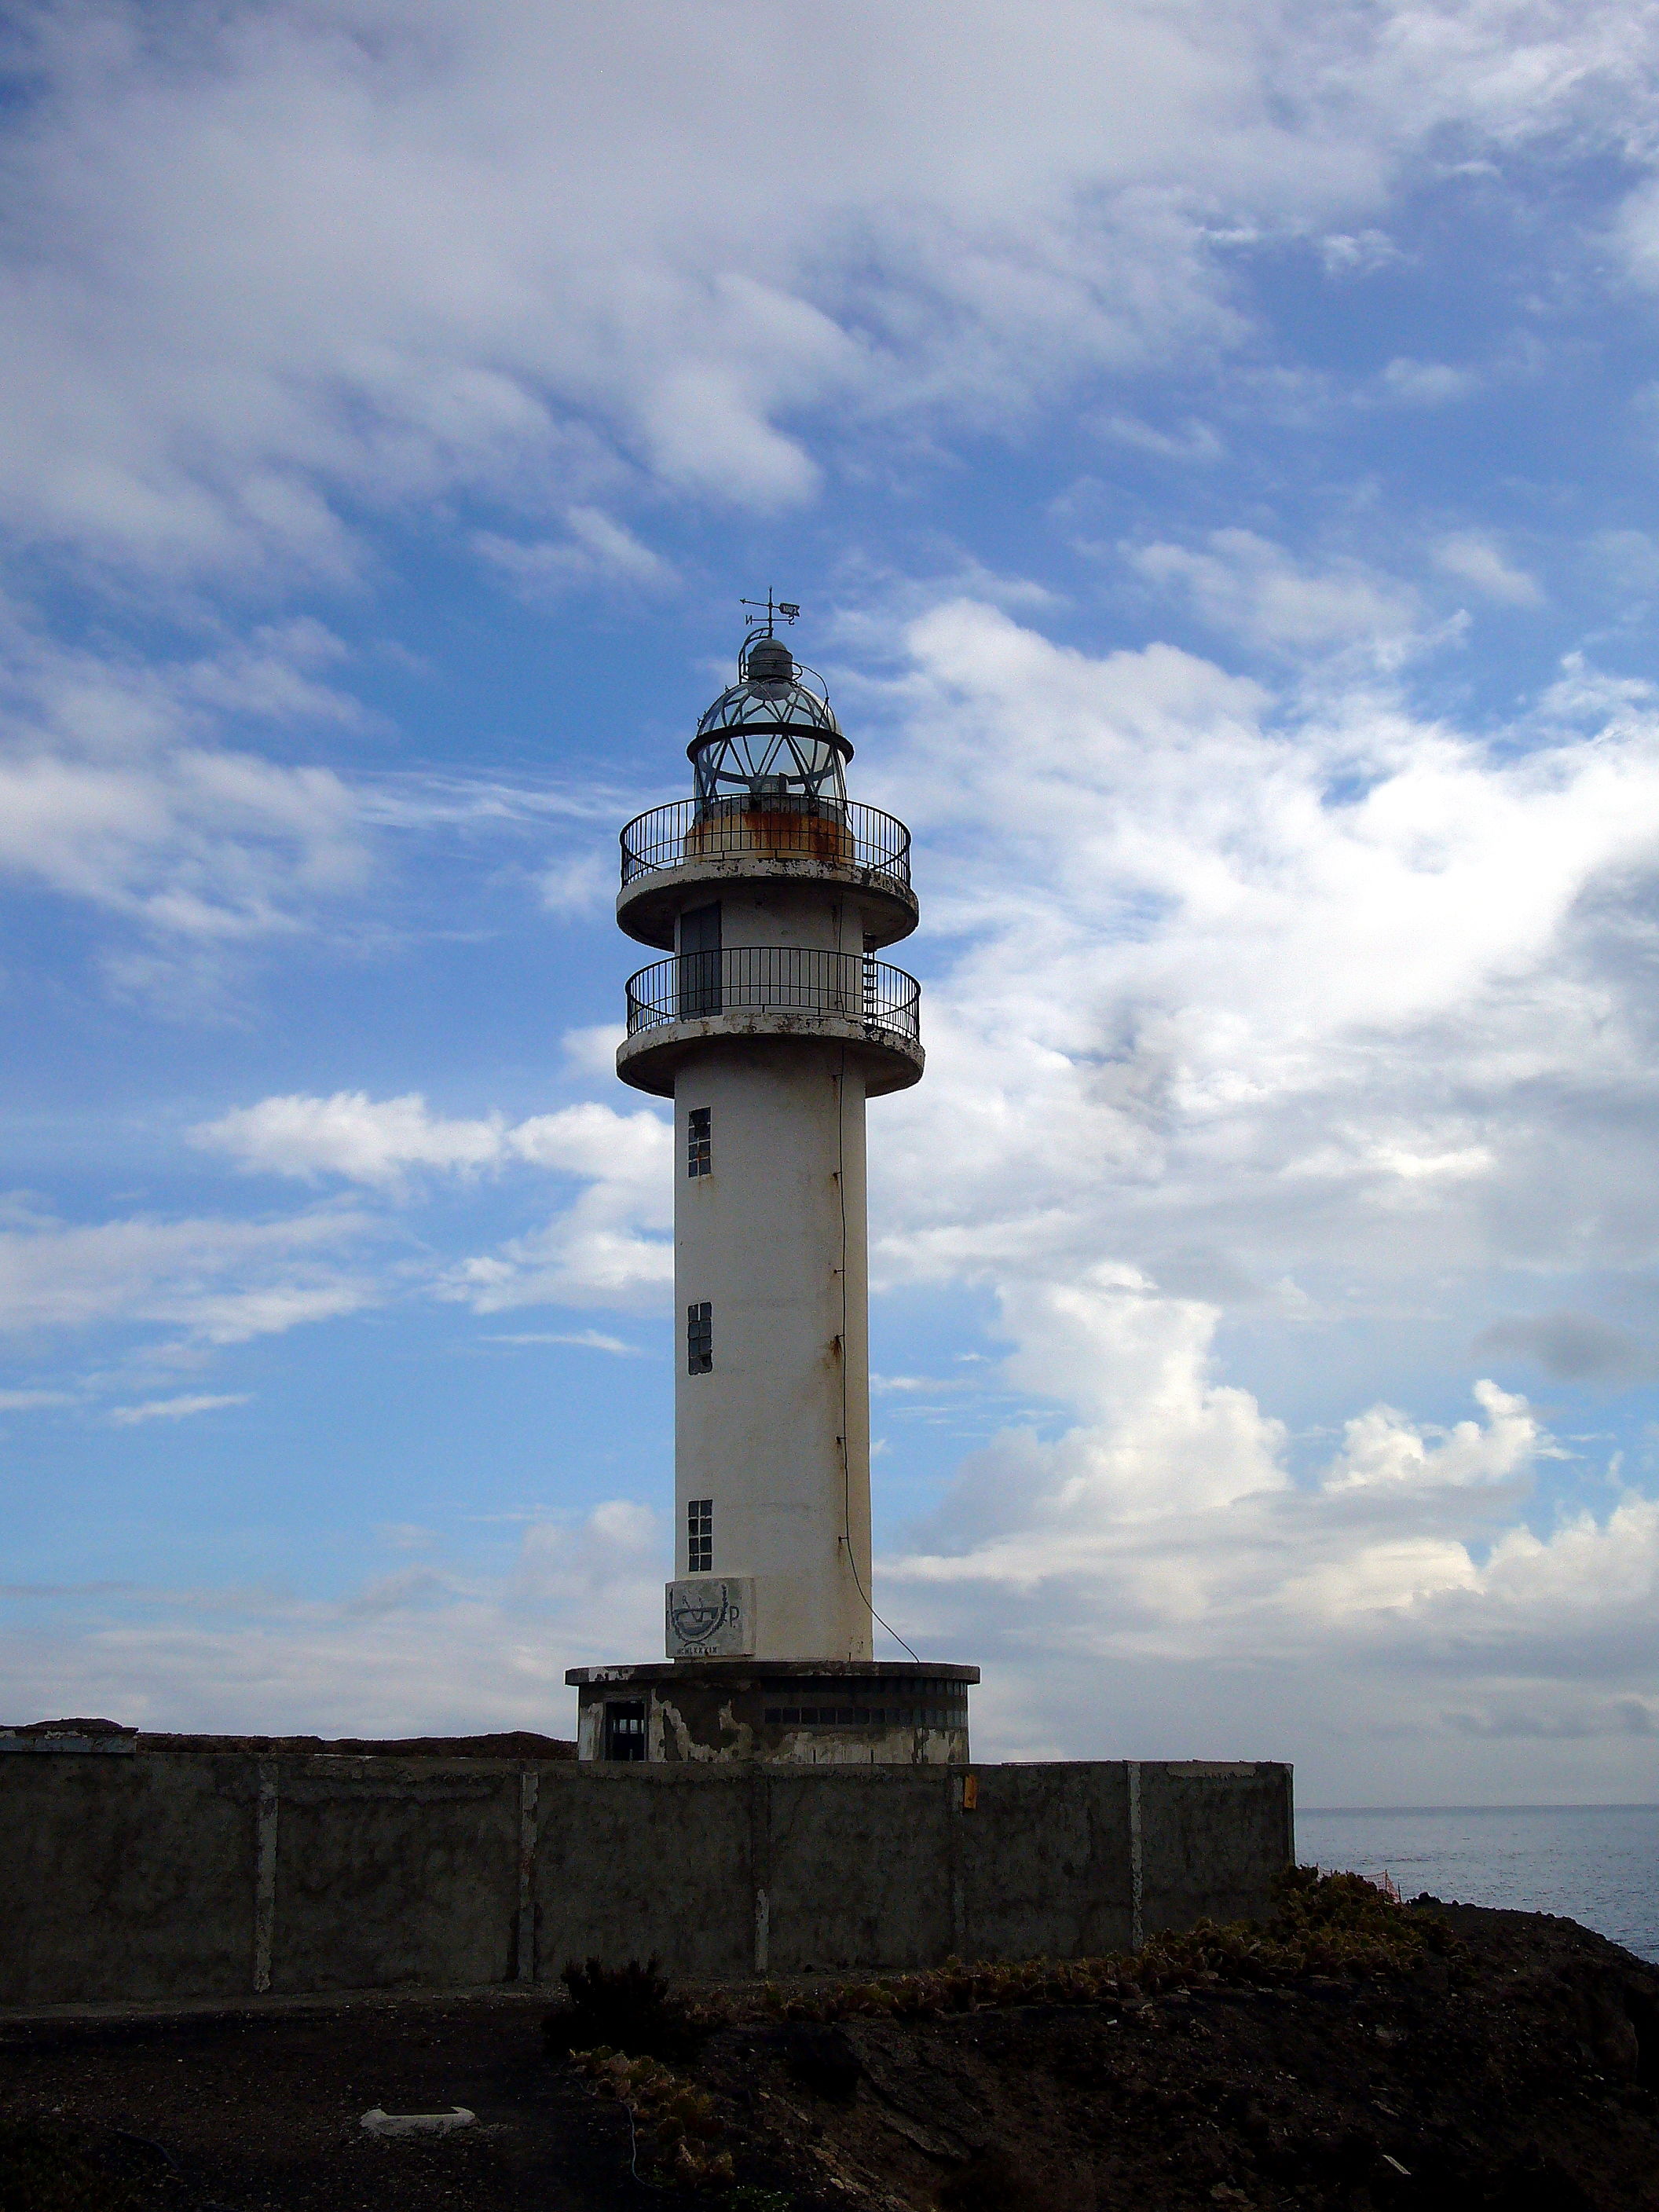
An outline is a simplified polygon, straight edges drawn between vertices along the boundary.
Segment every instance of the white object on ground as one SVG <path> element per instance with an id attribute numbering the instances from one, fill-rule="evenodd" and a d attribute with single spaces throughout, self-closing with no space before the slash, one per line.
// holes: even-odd
<path id="1" fill-rule="evenodd" d="M 378 2106 L 363 2113 L 361 2124 L 365 2130 L 381 2136 L 443 2135 L 476 2123 L 476 2113 L 466 2108 L 456 2106 L 447 2112 L 426 2113 L 389 2113 Z"/>

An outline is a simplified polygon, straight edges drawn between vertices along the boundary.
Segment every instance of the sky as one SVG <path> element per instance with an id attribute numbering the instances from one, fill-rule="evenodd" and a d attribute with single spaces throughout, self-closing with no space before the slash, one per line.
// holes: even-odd
<path id="1" fill-rule="evenodd" d="M 633 947 L 611 918 L 621 823 L 687 790 L 686 739 L 733 667 L 745 595 L 785 595 L 855 748 L 849 788 L 912 827 L 927 1079 L 870 1109 L 878 1607 L 924 1656 L 977 1663 L 976 1757 L 1290 1759 L 1306 1804 L 1629 1802 L 1659 1798 L 1659 8 L 1515 0 L 1049 0 L 1047 6 L 540 0 L 179 0 L 169 7 L 21 3 L 0 30 L 0 1721 L 95 1714 L 159 1729 L 572 1732 L 567 1666 L 657 1656 L 672 1498 L 668 1121 L 611 1070 Z"/>

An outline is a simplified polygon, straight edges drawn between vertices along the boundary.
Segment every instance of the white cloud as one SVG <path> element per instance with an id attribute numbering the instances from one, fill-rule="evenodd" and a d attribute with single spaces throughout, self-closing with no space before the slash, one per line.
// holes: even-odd
<path id="1" fill-rule="evenodd" d="M 246 1170 L 308 1178 L 331 1174 L 396 1193 L 417 1170 L 474 1174 L 520 1164 L 580 1178 L 588 1187 L 544 1229 L 511 1239 L 495 1252 L 464 1260 L 448 1271 L 441 1294 L 489 1314 L 543 1303 L 629 1307 L 651 1303 L 672 1273 L 672 1247 L 663 1236 L 672 1217 L 671 1127 L 648 1108 L 624 1115 L 597 1103 L 580 1104 L 510 1125 L 500 1115 L 466 1120 L 432 1115 L 419 1093 L 378 1102 L 361 1092 L 272 1097 L 192 1131 L 194 1143 L 227 1152 Z"/>
<path id="2" fill-rule="evenodd" d="M 108 1418 L 119 1425 L 131 1425 L 157 1419 L 175 1421 L 212 1411 L 250 1402 L 249 1394 L 227 1394 L 220 1395 L 183 1395 L 161 1400 L 151 1400 L 127 1406 L 112 1407 Z"/>
<path id="3" fill-rule="evenodd" d="M 413 1168 L 469 1174 L 518 1163 L 589 1178 L 636 1181 L 665 1168 L 671 1139 L 667 1123 L 647 1108 L 626 1115 L 597 1103 L 579 1104 L 511 1124 L 498 1114 L 471 1119 L 434 1116 L 417 1092 L 376 1102 L 360 1091 L 323 1097 L 299 1095 L 273 1097 L 196 1127 L 190 1133 L 193 1144 L 229 1153 L 245 1170 L 312 1179 L 325 1175 L 383 1188 L 397 1186 Z"/>
<path id="4" fill-rule="evenodd" d="M 376 1579 L 339 1601 L 320 1603 L 238 1591 L 50 1591 L 55 1610 L 46 1626 L 0 1637 L 0 1679 L 11 1714 L 94 1711 L 141 1727 L 390 1736 L 516 1728 L 574 1735 L 574 1699 L 562 1683 L 566 1667 L 614 1658 L 617 1648 L 648 1651 L 659 1641 L 666 1547 L 661 1518 L 634 1500 L 601 1503 L 574 1527 L 538 1519 L 525 1529 L 517 1559 L 506 1574 L 486 1576 L 430 1554 L 423 1566 Z"/>
<path id="5" fill-rule="evenodd" d="M 466 1172 L 500 1165 L 509 1152 L 507 1127 L 500 1115 L 472 1120 L 434 1117 L 419 1093 L 375 1102 L 362 1091 L 336 1093 L 327 1098 L 299 1095 L 272 1097 L 191 1130 L 191 1143 L 231 1154 L 246 1171 L 316 1179 L 325 1174 L 382 1187 L 397 1185 L 414 1166 Z"/>
<path id="6" fill-rule="evenodd" d="M 1188 421 L 1177 433 L 1162 429 L 1133 417 L 1115 413 L 1099 425 L 1102 434 L 1115 442 L 1177 461 L 1208 464 L 1222 459 L 1225 449 L 1219 437 L 1209 424 L 1196 419 Z"/>
<path id="7" fill-rule="evenodd" d="M 1188 597 L 1204 623 L 1251 646 L 1296 654 L 1359 643 L 1386 650 L 1396 647 L 1412 634 L 1419 617 L 1417 601 L 1408 588 L 1350 558 L 1338 557 L 1316 568 L 1297 562 L 1281 548 L 1246 530 L 1233 528 L 1211 532 L 1203 551 L 1165 543 L 1121 549 L 1133 568 L 1151 583 Z"/>
<path id="8" fill-rule="evenodd" d="M 369 868 L 356 797 L 338 775 L 325 767 L 280 765 L 222 742 L 228 721 L 288 730 L 358 724 L 362 712 L 318 674 L 338 659 L 337 642 L 313 623 L 269 629 L 201 661 L 150 664 L 52 647 L 12 624 L 0 694 L 0 876 L 94 903 L 162 939 L 222 944 L 293 929 L 315 908 L 362 888 Z"/>
<path id="9" fill-rule="evenodd" d="M 563 539 L 513 540 L 493 532 L 476 532 L 471 544 L 481 558 L 506 574 L 518 595 L 534 604 L 579 585 L 607 580 L 659 587 L 674 580 L 673 568 L 626 528 L 595 507 L 579 506 L 570 508 L 564 518 L 568 535 Z"/>
<path id="10" fill-rule="evenodd" d="M 943 15 L 932 0 L 830 11 L 780 0 L 765 10 L 764 48 L 788 94 L 788 128 L 750 131 L 737 164 L 726 142 L 760 88 L 732 84 L 731 16 L 632 0 L 586 17 L 544 0 L 490 0 L 441 20 L 364 0 L 234 9 L 157 34 L 152 11 L 106 0 L 96 16 L 42 9 L 22 32 L 31 101 L 9 163 L 18 244 L 0 264 L 0 369 L 10 401 L 0 442 L 0 488 L 15 529 L 147 574 L 293 560 L 337 576 L 359 558 L 345 511 L 365 501 L 404 507 L 459 489 L 532 510 L 590 517 L 588 553 L 615 528 L 615 496 L 646 474 L 672 490 L 765 508 L 809 496 L 822 472 L 803 428 L 833 404 L 845 416 L 1001 422 L 1088 371 L 1200 354 L 1242 327 L 1216 252 L 1241 239 L 1314 234 L 1331 268 L 1360 272 L 1395 255 L 1382 222 L 1400 166 L 1437 131 L 1507 149 L 1570 125 L 1620 146 L 1643 109 L 1650 58 L 1644 24 L 1499 5 L 1478 11 L 1246 9 L 1218 0 L 1189 16 L 1066 0 L 1028 20 L 977 0 Z"/>
<path id="11" fill-rule="evenodd" d="M 1388 398 L 1410 405 L 1439 406 L 1467 397 L 1479 388 L 1480 379 L 1474 373 L 1440 362 L 1421 361 L 1402 356 L 1389 362 L 1382 374 L 1381 381 Z"/>
<path id="12" fill-rule="evenodd" d="M 1508 1480 L 1529 1468 L 1540 1449 L 1540 1431 L 1524 1398 L 1504 1393 L 1487 1379 L 1474 1384 L 1474 1396 L 1487 1417 L 1486 1427 L 1467 1419 L 1437 1437 L 1422 1431 L 1394 1407 L 1378 1406 L 1346 1423 L 1344 1443 L 1325 1480 L 1333 1493 L 1386 1486 L 1418 1491 Z"/>
<path id="13" fill-rule="evenodd" d="M 624 1172 L 601 1177 L 543 1229 L 510 1239 L 493 1253 L 467 1259 L 451 1270 L 443 1293 L 486 1315 L 544 1304 L 651 1310 L 659 1306 L 674 1273 L 671 1228 L 672 1200 L 665 1157 L 653 1161 L 648 1173 Z"/>
<path id="14" fill-rule="evenodd" d="M 572 1332 L 525 1332 L 494 1334 L 486 1340 L 517 1346 L 557 1345 L 595 1350 L 618 1356 L 638 1357 L 641 1348 L 616 1337 L 592 1328 Z"/>
<path id="15" fill-rule="evenodd" d="M 1462 532 L 1446 538 L 1435 549 L 1435 563 L 1444 572 L 1472 586 L 1492 601 L 1516 606 L 1535 607 L 1543 605 L 1544 594 L 1535 580 L 1508 562 L 1495 541 L 1480 532 Z"/>
<path id="16" fill-rule="evenodd" d="M 1341 1448 L 1310 1483 L 1288 1478 L 1283 1429 L 1213 1373 L 1214 1311 L 1099 1279 L 1069 1296 L 1071 1345 L 1027 1285 L 1004 1294 L 1012 1332 L 1086 1419 L 1051 1443 L 1012 1430 L 975 1456 L 909 1552 L 878 1564 L 878 1601 L 914 1641 L 983 1662 L 993 1686 L 981 1732 L 1027 1756 L 1199 1753 L 1296 1757 L 1313 1799 L 1389 1802 L 1425 1788 L 1462 1800 L 1616 1790 L 1630 1726 L 1622 1704 L 1643 1694 L 1654 1653 L 1653 1606 L 1659 1591 L 1659 1501 L 1628 1497 L 1600 1518 L 1578 1511 L 1540 1535 L 1514 1518 L 1540 1457 L 1558 1449 L 1521 1397 L 1477 1383 L 1481 1416 L 1436 1432 L 1381 1407 L 1348 1422 Z M 1543 1717 L 1577 1748 L 1541 1773 L 1523 1747 Z"/>
<path id="17" fill-rule="evenodd" d="M 1556 705 L 1487 742 L 1414 717 L 1373 686 L 1288 709 L 1212 665 L 1163 646 L 1094 658 L 1050 644 L 1002 611 L 954 603 L 915 622 L 892 702 L 907 733 L 878 796 L 912 823 L 928 863 L 925 910 L 953 951 L 927 996 L 927 1081 L 872 1112 L 874 1261 L 884 1281 L 981 1283 L 995 1291 L 1012 1350 L 1006 1380 L 1066 1414 L 1067 1429 L 1013 1427 L 980 1455 L 884 1579 L 884 1612 L 933 1648 L 993 1662 L 986 1738 L 1022 1752 L 1304 1747 L 1327 1795 L 1538 1795 L 1520 1763 L 1525 1711 L 1574 1731 L 1548 1791 L 1594 1796 L 1628 1790 L 1623 1700 L 1642 1694 L 1659 1556 L 1659 1504 L 1607 1491 L 1515 1392 L 1466 1367 L 1480 1418 L 1444 1424 L 1361 1398 L 1315 1473 L 1274 1404 L 1315 1367 L 1428 1344 L 1437 1378 L 1523 1276 L 1643 1285 L 1659 1254 L 1644 916 L 1659 878 L 1659 720 L 1645 694 L 1572 674 L 1581 735 Z M 1600 1366 L 1647 1356 L 1593 1313 L 1575 1328 L 1492 1327 L 1480 1350 Z M 1251 1388 L 1233 1380 L 1231 1328 L 1267 1312 L 1280 1326 L 1251 1339 Z M 1535 1491 L 1540 1468 L 1569 1500 L 1559 1519 Z"/>
<path id="18" fill-rule="evenodd" d="M 1332 233 L 1318 241 L 1321 257 L 1327 272 L 1334 276 L 1368 275 L 1407 258 L 1385 232 L 1369 227 L 1358 234 Z"/>
<path id="19" fill-rule="evenodd" d="M 0 1329 L 21 1334 L 131 1322 L 178 1327 L 206 1343 L 226 1344 L 356 1311 L 384 1296 L 384 1287 L 350 1260 L 378 1231 L 361 1213 L 321 1209 L 276 1221 L 126 1219 L 79 1225 L 46 1220 L 0 1231 Z"/>

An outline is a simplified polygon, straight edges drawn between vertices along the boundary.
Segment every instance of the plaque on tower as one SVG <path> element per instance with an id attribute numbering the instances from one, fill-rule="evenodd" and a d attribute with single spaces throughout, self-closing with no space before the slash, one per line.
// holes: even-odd
<path id="1" fill-rule="evenodd" d="M 703 1577 L 670 1582 L 665 1588 L 665 1638 L 667 1656 L 672 1659 L 752 1656 L 755 1650 L 753 1577 Z"/>

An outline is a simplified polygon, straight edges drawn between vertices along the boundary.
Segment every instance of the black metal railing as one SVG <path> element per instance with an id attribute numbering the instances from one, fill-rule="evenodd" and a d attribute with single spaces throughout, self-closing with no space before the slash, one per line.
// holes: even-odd
<path id="1" fill-rule="evenodd" d="M 657 1026 L 712 1015 L 750 1011 L 834 1016 L 892 1033 L 910 1044 L 920 1043 L 919 983 L 906 973 L 867 956 L 789 947 L 760 946 L 696 952 L 654 963 L 634 975 L 627 984 L 627 1025 L 629 1036 Z"/>
<path id="2" fill-rule="evenodd" d="M 885 878 L 903 890 L 909 888 L 910 834 L 905 826 L 890 815 L 859 802 L 822 803 L 781 793 L 704 803 L 692 799 L 653 809 L 629 822 L 621 832 L 622 883 L 625 886 L 644 875 L 705 860 L 756 854 L 787 860 L 815 860 Z"/>

